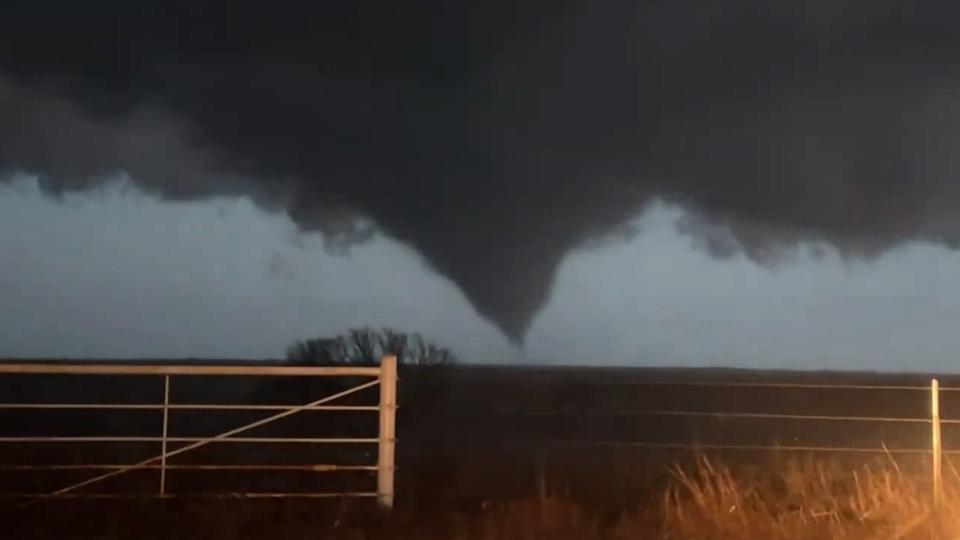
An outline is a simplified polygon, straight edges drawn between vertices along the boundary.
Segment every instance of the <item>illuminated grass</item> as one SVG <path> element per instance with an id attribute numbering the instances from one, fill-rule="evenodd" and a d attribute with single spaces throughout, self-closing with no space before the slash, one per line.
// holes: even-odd
<path id="1" fill-rule="evenodd" d="M 940 511 L 932 512 L 929 483 L 922 478 L 905 476 L 893 460 L 866 465 L 852 470 L 824 462 L 787 460 L 779 470 L 735 471 L 702 456 L 692 469 L 673 468 L 673 482 L 656 504 L 651 504 L 606 523 L 563 497 L 541 495 L 532 499 L 504 504 L 481 518 L 478 531 L 463 533 L 459 538 L 488 540 L 499 539 L 570 538 L 628 540 L 651 538 L 729 540 L 751 539 L 780 540 L 954 538 L 960 537 L 960 499 L 955 488 L 960 485 L 954 471 Z"/>
<path id="2" fill-rule="evenodd" d="M 234 538 L 339 538 L 357 540 L 642 540 L 829 540 L 960 539 L 960 477 L 950 460 L 945 463 L 945 493 L 938 512 L 931 508 L 930 483 L 921 460 L 900 464 L 890 458 L 860 465 L 800 458 L 776 460 L 775 464 L 752 464 L 734 467 L 702 456 L 691 465 L 672 468 L 670 485 L 657 495 L 638 493 L 639 501 L 614 510 L 583 501 L 581 493 L 562 487 L 563 476 L 541 481 L 535 493 L 527 497 L 488 502 L 473 510 L 451 506 L 402 504 L 392 514 L 371 513 L 371 507 L 343 502 L 287 501 L 145 502 L 128 504 L 91 502 L 81 505 L 64 501 L 52 501 L 32 515 L 7 515 L 11 538 Z"/>

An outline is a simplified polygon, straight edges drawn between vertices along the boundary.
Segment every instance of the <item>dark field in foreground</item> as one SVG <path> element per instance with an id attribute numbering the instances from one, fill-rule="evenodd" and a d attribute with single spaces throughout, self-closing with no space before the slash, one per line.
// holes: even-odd
<path id="1" fill-rule="evenodd" d="M 924 419 L 930 413 L 927 376 L 694 370 L 460 367 L 401 372 L 397 457 L 397 511 L 391 516 L 379 516 L 371 501 L 256 501 L 192 499 L 116 501 L 44 501 L 24 510 L 3 512 L 13 538 L 46 537 L 161 538 L 398 538 L 602 538 L 663 536 L 670 522 L 663 496 L 679 479 L 668 467 L 696 468 L 697 446 L 738 478 L 787 478 L 784 468 L 799 462 L 812 483 L 825 462 L 840 486 L 817 498 L 848 501 L 850 472 L 870 463 L 872 476 L 895 467 L 896 480 L 903 485 L 889 498 L 913 502 L 893 513 L 894 527 L 910 520 L 926 503 L 930 423 L 749 416 L 753 414 Z M 162 396 L 158 378 L 0 376 L 0 402 L 65 401 L 128 403 L 157 402 Z M 370 472 L 169 472 L 168 485 L 171 493 L 281 491 L 371 490 L 375 483 Z M 0 436 L 157 434 L 160 426 L 156 411 L 13 411 L 2 412 Z M 253 382 L 227 378 L 207 378 L 178 382 L 172 393 L 178 402 L 306 403 L 349 381 L 272 379 Z M 375 444 L 334 447 L 298 444 L 258 446 L 235 443 L 215 445 L 182 455 L 182 463 L 333 463 L 372 464 L 376 458 Z M 0 464 L 130 463 L 158 454 L 153 443 L 0 444 Z M 251 436 L 376 436 L 376 414 L 317 412 L 304 412 Z M 171 418 L 171 436 L 209 436 L 264 416 L 260 412 L 199 413 L 183 411 Z M 39 472 L 7 469 L 0 476 L 0 493 L 25 490 L 47 492 L 94 475 L 89 471 Z M 157 470 L 129 472 L 89 491 L 155 493 Z M 753 449 L 764 446 L 860 448 L 877 452 L 820 452 Z M 960 393 L 942 393 L 942 417 L 960 419 Z M 819 527 L 831 520 L 829 511 L 804 509 L 777 510 L 777 516 L 798 512 Z M 960 449 L 960 426 L 943 425 L 945 449 Z M 886 388 L 829 388 L 751 385 L 755 382 L 812 385 L 882 386 Z M 731 538 L 760 532 L 734 529 L 710 538 Z M 375 403 L 373 392 L 350 398 L 353 404 Z M 682 501 L 697 500 L 695 488 L 677 492 Z M 837 530 L 818 529 L 820 537 L 841 537 Z M 721 381 L 740 383 L 734 386 L 701 384 Z M 744 506 L 771 506 L 767 499 Z M 710 414 L 676 416 L 677 411 Z M 941 378 L 945 387 L 959 381 Z"/>

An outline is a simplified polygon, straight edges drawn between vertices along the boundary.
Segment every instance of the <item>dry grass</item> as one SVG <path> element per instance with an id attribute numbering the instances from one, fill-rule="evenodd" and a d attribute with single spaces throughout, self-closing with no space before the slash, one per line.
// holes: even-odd
<path id="1" fill-rule="evenodd" d="M 792 460 L 782 462 L 779 469 L 732 469 L 701 456 L 693 470 L 676 467 L 672 470 L 674 481 L 657 504 L 622 514 L 617 520 L 606 523 L 564 497 L 546 495 L 502 505 L 481 518 L 478 530 L 457 537 L 463 540 L 583 538 L 588 539 L 633 540 L 642 539 L 763 540 L 888 539 L 960 539 L 960 476 L 953 472 L 941 509 L 932 512 L 929 483 L 921 478 L 906 476 L 892 459 L 851 469 L 827 462 Z"/>
<path id="2" fill-rule="evenodd" d="M 923 482 L 905 477 L 896 466 L 867 465 L 855 470 L 841 470 L 823 463 L 790 461 L 776 474 L 735 475 L 729 468 L 714 464 L 704 456 L 694 472 L 675 470 L 677 482 L 664 496 L 662 529 L 665 537 L 676 538 L 745 539 L 865 539 L 902 537 L 928 527 L 930 491 Z"/>
<path id="3" fill-rule="evenodd" d="M 960 539 L 960 476 L 948 461 L 946 468 L 946 493 L 939 511 L 931 511 L 929 483 L 923 477 L 906 475 L 893 459 L 855 466 L 811 460 L 784 460 L 775 465 L 731 468 L 703 456 L 690 468 L 673 467 L 671 485 L 662 495 L 627 511 L 607 511 L 578 502 L 561 488 L 548 489 L 543 481 L 534 496 L 502 502 L 492 502 L 473 512 L 432 507 L 402 508 L 390 515 L 375 515 L 344 508 L 327 512 L 304 506 L 221 506 L 199 509 L 195 506 L 118 508 L 103 505 L 99 518 L 96 509 L 54 514 L 64 519 L 73 513 L 72 521 L 49 520 L 18 529 L 6 529 L 16 538 L 65 538 L 110 538 L 215 537 L 219 539 L 269 538 L 339 538 L 355 540 L 407 539 L 480 540 L 611 540 L 683 539 L 712 540 L 871 540 Z"/>

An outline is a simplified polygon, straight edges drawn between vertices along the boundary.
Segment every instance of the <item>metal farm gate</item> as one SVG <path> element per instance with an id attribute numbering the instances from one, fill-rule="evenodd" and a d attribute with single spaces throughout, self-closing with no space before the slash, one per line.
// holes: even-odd
<path id="1" fill-rule="evenodd" d="M 161 400 L 120 403 L 107 403 L 85 397 L 81 402 L 68 402 L 61 396 L 28 394 L 29 399 L 0 403 L 0 413 L 26 415 L 40 411 L 87 411 L 91 414 L 106 415 L 123 411 L 155 416 L 152 423 L 160 426 L 159 432 L 133 436 L 33 434 L 0 437 L 0 447 L 15 447 L 29 456 L 33 448 L 55 446 L 68 451 L 84 444 L 110 444 L 133 443 L 148 445 L 150 457 L 125 463 L 105 463 L 95 458 L 78 462 L 76 453 L 69 463 L 8 463 L 0 456 L 0 470 L 19 470 L 27 474 L 54 473 L 58 471 L 87 472 L 82 479 L 73 478 L 54 489 L 40 492 L 18 491 L 0 493 L 3 497 L 27 503 L 44 498 L 176 497 L 195 496 L 264 498 L 269 497 L 375 497 L 381 506 L 388 509 L 394 505 L 394 479 L 397 361 L 396 356 L 383 357 L 379 367 L 343 366 L 330 367 L 290 366 L 99 364 L 44 364 L 34 363 L 0 364 L 0 378 L 53 376 L 66 378 L 79 385 L 99 376 L 101 383 L 106 376 L 155 380 Z M 170 491 L 167 477 L 173 470 L 179 474 L 200 471 L 258 471 L 262 473 L 278 470 L 305 474 L 344 471 L 376 472 L 376 490 L 311 492 L 260 491 L 193 493 Z M 370 380 L 322 395 L 301 404 L 286 404 L 182 402 L 174 401 L 172 391 L 183 378 L 220 377 L 233 379 L 317 377 Z M 172 459 L 205 447 L 240 442 L 246 445 L 339 445 L 376 446 L 377 462 L 358 464 L 320 463 L 290 464 L 171 463 Z M 368 437 L 316 437 L 250 436 L 251 431 L 306 411 L 325 411 L 330 414 L 378 414 L 378 431 Z M 177 436 L 171 433 L 171 423 L 177 415 L 188 411 L 199 411 L 208 416 L 231 411 L 264 416 L 209 436 Z M 156 471 L 155 488 L 148 491 L 117 493 L 89 489 L 134 471 Z M 377 404 L 343 404 L 344 399 L 374 387 L 380 387 Z"/>

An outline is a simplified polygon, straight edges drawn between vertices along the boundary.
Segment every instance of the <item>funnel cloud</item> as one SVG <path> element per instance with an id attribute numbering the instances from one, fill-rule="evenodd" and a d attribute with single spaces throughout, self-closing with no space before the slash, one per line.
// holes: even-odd
<path id="1" fill-rule="evenodd" d="M 302 229 L 321 231 L 330 248 L 343 249 L 382 233 L 416 249 L 434 270 L 456 283 L 478 312 L 518 343 L 549 296 L 557 266 L 570 251 L 619 234 L 653 200 L 664 200 L 686 209 L 677 227 L 718 257 L 743 252 L 758 261 L 773 260 L 798 242 L 828 242 L 846 255 L 869 257 L 910 239 L 956 246 L 960 238 L 960 35 L 954 31 L 960 8 L 955 2 L 871 0 L 787 2 L 779 0 L 587 2 L 425 0 L 413 3 L 348 1 L 294 2 L 276 6 L 245 0 L 226 2 L 93 1 L 78 2 L 11 0 L 0 6 L 0 167 L 6 179 L 22 171 L 40 176 L 49 194 L 88 190 L 121 173 L 161 199 L 182 200 L 227 195 L 246 196 L 265 209 L 287 213 Z"/>

